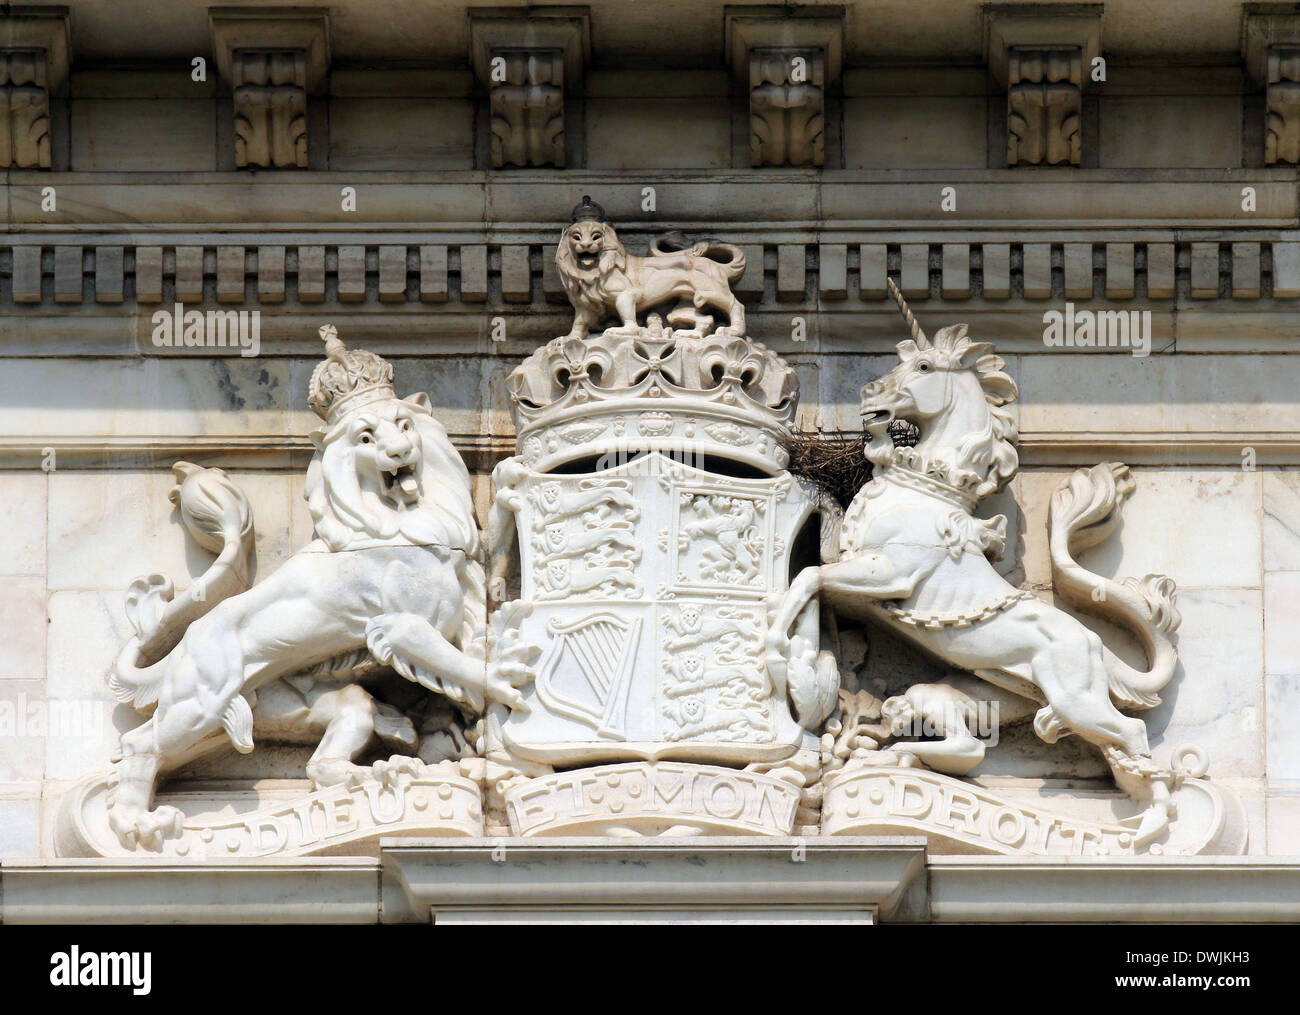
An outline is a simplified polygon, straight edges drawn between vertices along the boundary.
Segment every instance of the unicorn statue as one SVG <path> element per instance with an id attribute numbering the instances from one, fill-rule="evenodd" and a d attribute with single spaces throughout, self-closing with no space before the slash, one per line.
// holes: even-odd
<path id="1" fill-rule="evenodd" d="M 1120 789 L 1139 803 L 1142 812 L 1131 820 L 1139 848 L 1160 836 L 1170 824 L 1172 795 L 1184 773 L 1153 763 L 1144 721 L 1120 711 L 1152 708 L 1176 670 L 1177 656 L 1170 637 L 1179 624 L 1173 580 L 1160 574 L 1116 582 L 1083 569 L 1074 555 L 1104 540 L 1117 525 L 1119 507 L 1136 486 L 1126 466 L 1111 462 L 1075 472 L 1054 492 L 1050 509 L 1050 554 L 1056 592 L 1066 603 L 1132 630 L 1146 650 L 1148 669 L 1134 669 L 1109 650 L 1098 635 L 1069 614 L 1006 581 L 989 560 L 1001 557 L 1006 535 L 1006 517 L 976 518 L 977 505 L 1011 481 L 1018 467 L 1016 424 L 1008 408 L 1019 392 L 990 343 L 970 341 L 965 323 L 944 328 L 929 340 L 891 279 L 888 286 L 910 328 L 911 338 L 898 344 L 899 366 L 862 389 L 861 411 L 873 475 L 844 513 L 837 561 L 803 569 L 776 605 L 767 640 L 769 666 L 778 670 L 790 654 L 791 627 L 814 596 L 843 614 L 880 624 L 939 658 L 1027 701 L 1025 716 L 1038 704 L 1033 729 L 1048 744 L 1072 732 L 1100 749 Z"/>

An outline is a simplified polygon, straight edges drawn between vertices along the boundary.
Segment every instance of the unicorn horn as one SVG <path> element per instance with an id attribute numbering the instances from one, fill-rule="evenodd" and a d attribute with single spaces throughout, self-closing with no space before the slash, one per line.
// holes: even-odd
<path id="1" fill-rule="evenodd" d="M 887 287 L 895 300 L 909 327 L 913 339 L 918 347 L 924 349 L 929 347 L 929 342 L 923 330 L 908 306 L 907 302 L 894 282 L 892 278 L 887 276 Z"/>

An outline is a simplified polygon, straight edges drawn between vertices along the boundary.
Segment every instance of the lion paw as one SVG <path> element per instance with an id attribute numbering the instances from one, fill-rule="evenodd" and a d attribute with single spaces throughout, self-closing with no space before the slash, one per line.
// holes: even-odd
<path id="1" fill-rule="evenodd" d="M 358 788 L 371 773 L 369 768 L 357 765 L 347 758 L 324 758 L 309 761 L 306 767 L 306 775 L 312 782 L 315 789 L 320 790 L 339 785 L 343 785 L 350 790 Z"/>
<path id="2" fill-rule="evenodd" d="M 776 628 L 771 628 L 765 636 L 766 664 L 770 676 L 782 683 L 786 682 L 789 666 L 792 660 L 792 641 L 786 632 Z"/>
<path id="3" fill-rule="evenodd" d="M 372 774 L 377 781 L 386 788 L 394 788 L 399 784 L 401 776 L 408 775 L 414 778 L 419 778 L 427 774 L 427 766 L 418 758 L 402 755 L 395 755 L 386 760 L 378 760 L 371 767 Z"/>
<path id="4" fill-rule="evenodd" d="M 367 646 L 372 655 L 384 665 L 392 666 L 398 673 L 407 679 L 419 682 L 403 657 L 411 654 L 406 646 L 418 641 L 421 626 L 428 627 L 427 622 L 410 614 L 396 613 L 373 618 L 367 623 L 366 634 Z"/>
<path id="5" fill-rule="evenodd" d="M 783 659 L 789 659 L 792 652 L 792 644 L 789 635 L 784 631 L 774 628 L 769 630 L 765 636 L 765 643 L 768 654 L 778 656 Z"/>
<path id="6" fill-rule="evenodd" d="M 503 679 L 500 674 L 504 672 L 497 667 L 489 674 L 485 682 L 485 695 L 492 700 L 505 705 L 513 711 L 524 712 L 529 711 L 528 703 L 522 694 L 514 684 L 513 679 L 508 677 Z M 530 670 L 529 675 L 522 683 L 533 678 Z"/>
<path id="7" fill-rule="evenodd" d="M 170 838 L 179 838 L 183 832 L 184 814 L 175 807 L 164 805 L 150 811 L 130 811 L 117 806 L 109 811 L 109 824 L 124 847 L 130 850 L 139 848 L 160 852 L 165 841 Z"/>
<path id="8" fill-rule="evenodd" d="M 495 657 L 489 662 L 485 685 L 486 694 L 492 699 L 505 704 L 513 710 L 528 711 L 528 706 L 519 688 L 534 681 L 536 677 L 532 664 L 540 654 L 540 646 L 504 638 L 499 644 Z"/>

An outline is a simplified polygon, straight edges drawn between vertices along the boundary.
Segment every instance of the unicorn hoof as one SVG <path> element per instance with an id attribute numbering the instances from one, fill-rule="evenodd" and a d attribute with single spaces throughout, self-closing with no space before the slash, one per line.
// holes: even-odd
<path id="1" fill-rule="evenodd" d="M 1170 822 L 1167 807 L 1160 804 L 1156 804 L 1148 808 L 1136 819 L 1137 827 L 1134 837 L 1134 849 L 1141 849 L 1147 846 L 1162 835 L 1168 829 Z"/>

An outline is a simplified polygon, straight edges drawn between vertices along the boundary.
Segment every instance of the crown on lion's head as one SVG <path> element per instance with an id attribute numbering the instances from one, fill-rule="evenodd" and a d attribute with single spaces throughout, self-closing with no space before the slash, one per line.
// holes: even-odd
<path id="1" fill-rule="evenodd" d="M 319 328 L 319 334 L 325 343 L 327 359 L 316 366 L 310 379 L 308 404 L 327 425 L 333 425 L 349 411 L 370 403 L 396 397 L 393 385 L 393 366 L 382 357 L 364 350 L 349 350 L 338 337 L 337 329 L 330 323 Z"/>
<path id="2" fill-rule="evenodd" d="M 602 207 L 584 194 L 582 202 L 573 209 L 570 223 L 562 233 L 556 255 L 556 261 L 561 281 L 569 295 L 580 302 L 590 301 L 593 306 L 603 305 L 603 279 L 626 268 L 627 258 L 626 250 Z"/>
<path id="3" fill-rule="evenodd" d="M 308 469 L 305 493 L 318 537 L 335 551 L 366 545 L 395 544 L 436 545 L 476 554 L 478 542 L 467 469 L 440 423 L 434 418 L 427 394 L 419 393 L 400 399 L 393 388 L 393 366 L 374 352 L 347 349 L 331 324 L 319 329 L 326 344 L 327 359 L 313 371 L 308 403 L 326 424 L 311 435 L 317 451 Z"/>

